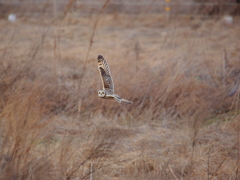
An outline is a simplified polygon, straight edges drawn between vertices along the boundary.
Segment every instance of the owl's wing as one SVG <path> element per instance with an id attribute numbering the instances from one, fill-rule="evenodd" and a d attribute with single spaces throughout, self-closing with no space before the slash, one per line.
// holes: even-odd
<path id="1" fill-rule="evenodd" d="M 112 94 L 114 95 L 107 95 L 108 97 L 112 97 L 119 103 L 123 103 L 132 104 L 134 103 L 130 101 L 122 98 L 116 94 Z"/>
<path id="2" fill-rule="evenodd" d="M 109 94 L 113 94 L 114 92 L 114 86 L 110 71 L 110 69 L 107 62 L 102 55 L 99 55 L 98 58 L 98 68 L 100 73 L 101 81 L 102 79 L 103 89 L 106 90 Z"/>

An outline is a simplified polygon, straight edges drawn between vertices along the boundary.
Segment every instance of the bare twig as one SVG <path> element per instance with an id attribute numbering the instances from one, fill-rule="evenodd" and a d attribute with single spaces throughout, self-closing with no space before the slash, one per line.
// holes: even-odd
<path id="1" fill-rule="evenodd" d="M 223 68 L 222 73 L 223 73 L 222 76 L 223 74 L 222 82 L 225 86 L 226 82 L 226 70 L 228 66 L 228 60 L 226 55 L 226 51 L 227 50 L 223 49 L 223 60 L 222 58 L 223 62 L 223 65 L 222 70 Z"/>
<path id="2" fill-rule="evenodd" d="M 82 102 L 83 101 L 79 100 L 78 105 L 78 119 L 80 119 L 80 115 L 81 111 Z"/>
<path id="3" fill-rule="evenodd" d="M 237 136 L 237 150 L 238 148 L 237 155 L 236 170 L 235 175 L 236 173 L 235 178 L 237 180 L 238 179 L 238 175 L 239 163 L 239 155 L 240 151 L 239 153 L 240 143 L 239 145 L 240 137 L 240 124 L 238 121 L 238 129 L 237 133 L 238 131 Z"/>
<path id="4" fill-rule="evenodd" d="M 228 59 L 226 54 L 226 50 L 224 48 L 223 50 L 223 69 L 225 70 L 228 66 Z"/>
<path id="5" fill-rule="evenodd" d="M 178 179 L 174 173 L 170 165 L 169 164 L 169 168 L 175 179 L 178 180 Z"/>
<path id="6" fill-rule="evenodd" d="M 209 146 L 208 155 L 208 160 L 207 164 L 208 168 L 208 180 L 210 180 L 210 152 L 211 148 Z"/>
<path id="7" fill-rule="evenodd" d="M 136 54 L 136 60 L 135 58 L 136 62 L 136 72 L 138 72 L 139 68 L 138 69 L 138 64 L 139 62 L 138 63 L 139 59 L 140 48 L 139 43 L 140 42 L 136 41 L 134 49 Z"/>
<path id="8" fill-rule="evenodd" d="M 89 171 L 90 175 L 90 180 L 93 180 L 93 164 L 91 162 L 90 167 L 90 173 Z"/>

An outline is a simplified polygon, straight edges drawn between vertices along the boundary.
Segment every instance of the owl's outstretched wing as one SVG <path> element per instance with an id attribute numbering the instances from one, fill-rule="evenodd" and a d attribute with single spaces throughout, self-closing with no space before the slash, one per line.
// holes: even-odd
<path id="1" fill-rule="evenodd" d="M 118 103 L 122 103 L 133 104 L 133 102 L 122 98 L 116 94 L 112 94 L 114 95 L 107 95 L 107 97 L 113 97 Z"/>
<path id="2" fill-rule="evenodd" d="M 105 90 L 109 93 L 107 94 L 113 94 L 114 92 L 114 86 L 110 71 L 110 69 L 107 62 L 102 55 L 99 55 L 98 58 L 98 68 L 100 73 L 101 81 L 102 79 L 103 89 Z"/>

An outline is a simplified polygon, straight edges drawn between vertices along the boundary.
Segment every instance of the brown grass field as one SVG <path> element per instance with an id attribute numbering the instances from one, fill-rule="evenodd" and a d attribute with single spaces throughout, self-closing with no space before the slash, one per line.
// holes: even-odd
<path id="1" fill-rule="evenodd" d="M 240 117 L 239 113 L 240 49 L 240 19 L 236 16 L 232 25 L 225 25 L 220 18 L 206 19 L 190 17 L 176 17 L 168 22 L 163 15 L 152 14 L 146 15 L 142 14 L 134 15 L 110 14 L 79 16 L 71 12 L 61 19 L 49 19 L 49 17 L 19 17 L 16 22 L 11 23 L 4 19 L 0 19 L 0 150 L 0 179 L 39 180 L 79 179 L 104 180 L 189 179 L 199 180 L 240 179 Z M 100 99 L 96 93 L 102 88 L 97 65 L 97 57 L 100 53 L 108 60 L 115 85 L 116 94 L 134 102 L 133 105 L 119 104 L 115 101 Z"/>

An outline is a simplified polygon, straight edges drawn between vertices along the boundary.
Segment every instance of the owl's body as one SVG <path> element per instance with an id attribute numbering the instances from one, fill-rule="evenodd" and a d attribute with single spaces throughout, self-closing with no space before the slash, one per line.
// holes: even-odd
<path id="1" fill-rule="evenodd" d="M 98 58 L 98 67 L 103 86 L 103 90 L 99 90 L 98 92 L 98 96 L 105 99 L 114 99 L 118 102 L 120 103 L 125 102 L 123 103 L 133 104 L 133 102 L 126 100 L 122 98 L 116 94 L 114 94 L 114 86 L 112 78 L 110 71 L 110 69 L 107 62 L 103 57 L 104 56 L 99 55 Z"/>

